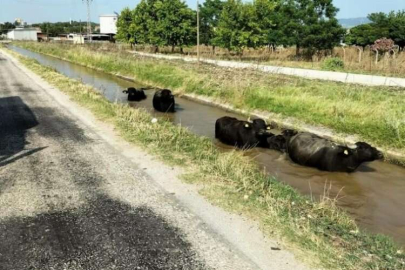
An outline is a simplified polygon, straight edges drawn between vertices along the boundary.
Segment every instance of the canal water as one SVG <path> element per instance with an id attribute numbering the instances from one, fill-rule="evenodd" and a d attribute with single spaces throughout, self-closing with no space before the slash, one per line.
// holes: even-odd
<path id="1" fill-rule="evenodd" d="M 301 192 L 317 199 L 326 194 L 332 198 L 338 198 L 338 205 L 343 208 L 353 216 L 361 227 L 373 232 L 386 234 L 391 236 L 399 243 L 405 246 L 405 216 L 404 212 L 405 206 L 405 168 L 379 161 L 364 164 L 353 174 L 324 172 L 311 168 L 304 167 L 294 164 L 283 154 L 276 151 L 256 148 L 245 152 L 245 154 L 253 158 L 270 174 L 274 176 L 279 180 L 292 186 Z M 230 113 L 218 108 L 177 97 L 176 101 L 177 105 L 175 114 L 165 114 L 154 111 L 152 105 L 153 90 L 146 90 L 147 99 L 140 102 L 129 102 L 129 106 L 137 108 L 145 108 L 154 115 L 166 117 L 175 124 L 180 124 L 195 133 L 213 139 L 216 145 L 222 149 L 227 150 L 232 148 L 214 140 L 214 128 L 216 119 L 226 115 L 243 119 L 243 116 Z M 80 80 L 84 83 L 93 86 L 112 102 L 128 103 L 127 96 L 121 91 L 129 87 L 142 87 L 142 84 L 132 82 L 98 71 L 52 57 L 36 53 L 13 46 L 8 47 L 23 55 L 34 58 L 44 65 L 50 66 L 66 76 Z"/>

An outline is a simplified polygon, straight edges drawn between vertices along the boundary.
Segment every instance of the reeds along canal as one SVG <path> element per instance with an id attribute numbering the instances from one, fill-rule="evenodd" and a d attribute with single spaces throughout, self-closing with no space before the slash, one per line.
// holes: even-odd
<path id="1" fill-rule="evenodd" d="M 396 241 L 405 246 L 405 201 L 403 197 L 405 193 L 405 168 L 398 166 L 378 161 L 362 165 L 356 172 L 351 174 L 323 172 L 310 168 L 299 166 L 292 163 L 286 156 L 275 151 L 255 148 L 244 153 L 253 158 L 271 174 L 281 181 L 293 186 L 301 192 L 317 199 L 326 194 L 331 198 L 338 197 L 338 204 L 349 212 L 357 221 L 360 226 L 374 232 L 386 234 L 392 236 Z M 77 79 L 96 88 L 106 96 L 110 101 L 127 103 L 127 96 L 121 90 L 131 87 L 142 87 L 142 85 L 124 80 L 114 76 L 55 58 L 25 50 L 11 45 L 9 48 L 23 55 L 34 58 L 44 65 L 50 66 L 66 76 Z M 241 118 L 242 116 L 230 113 L 218 108 L 180 98 L 176 98 L 177 105 L 175 114 L 166 114 L 155 112 L 152 107 L 153 90 L 146 90 L 147 99 L 140 102 L 130 102 L 130 106 L 138 108 L 145 108 L 157 116 L 165 117 L 174 123 L 187 127 L 196 134 L 214 139 L 214 127 L 216 119 L 226 115 Z M 233 148 L 215 142 L 217 146 L 226 151 Z"/>

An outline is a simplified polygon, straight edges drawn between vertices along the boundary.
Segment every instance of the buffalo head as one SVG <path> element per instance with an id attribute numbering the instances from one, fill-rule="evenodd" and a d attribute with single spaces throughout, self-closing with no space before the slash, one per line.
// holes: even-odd
<path id="1" fill-rule="evenodd" d="M 364 162 L 368 162 L 376 160 L 383 159 L 384 158 L 383 153 L 378 150 L 370 145 L 364 142 L 358 142 L 355 144 L 356 148 L 352 150 L 354 155 L 355 155 L 358 160 Z"/>

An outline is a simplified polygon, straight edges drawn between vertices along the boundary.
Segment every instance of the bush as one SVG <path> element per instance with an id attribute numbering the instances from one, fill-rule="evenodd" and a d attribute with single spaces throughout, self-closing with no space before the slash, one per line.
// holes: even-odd
<path id="1" fill-rule="evenodd" d="M 322 69 L 327 70 L 333 71 L 342 70 L 344 69 L 344 62 L 342 59 L 335 57 L 331 58 L 329 58 L 325 60 L 322 64 Z"/>

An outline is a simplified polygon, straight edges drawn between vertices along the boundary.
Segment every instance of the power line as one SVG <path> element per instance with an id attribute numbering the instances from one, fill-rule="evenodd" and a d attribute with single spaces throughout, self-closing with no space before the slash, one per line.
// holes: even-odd
<path id="1" fill-rule="evenodd" d="M 94 0 L 82 0 L 83 2 L 86 1 L 87 7 L 87 29 L 88 41 L 91 42 L 92 40 L 92 36 L 91 38 L 92 33 L 91 20 L 91 2 Z"/>

